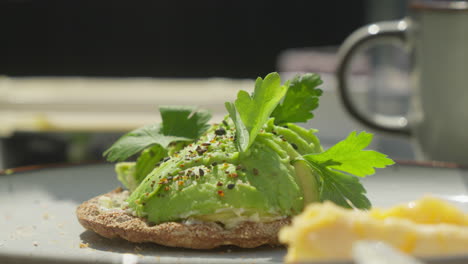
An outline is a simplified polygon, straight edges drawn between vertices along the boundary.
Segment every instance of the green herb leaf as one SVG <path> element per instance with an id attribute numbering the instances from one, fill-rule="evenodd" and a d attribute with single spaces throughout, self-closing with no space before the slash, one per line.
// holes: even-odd
<path id="1" fill-rule="evenodd" d="M 320 199 L 322 202 L 328 200 L 333 202 L 336 204 L 346 208 L 351 208 L 368 209 L 371 207 L 371 203 L 366 196 L 366 191 L 362 184 L 360 183 L 359 178 L 339 172 L 335 171 L 328 170 L 323 173 L 323 178 L 320 194 Z"/>
<path id="2" fill-rule="evenodd" d="M 166 157 L 168 152 L 165 148 L 158 144 L 146 149 L 142 151 L 136 162 L 136 166 L 135 179 L 138 184 L 143 181 L 144 178 L 154 169 L 156 164 L 161 161 L 165 157 Z"/>
<path id="3" fill-rule="evenodd" d="M 107 160 L 112 162 L 117 161 L 123 161 L 136 154 L 146 148 L 155 144 L 159 144 L 163 147 L 167 147 L 172 141 L 177 141 L 192 140 L 184 137 L 169 136 L 162 134 L 161 124 L 150 124 L 132 131 L 124 135 L 120 138 L 108 149 L 102 154 L 106 156 Z"/>
<path id="4" fill-rule="evenodd" d="M 291 82 L 284 99 L 275 109 L 272 114 L 275 119 L 275 124 L 305 122 L 314 117 L 312 111 L 319 106 L 319 98 L 322 94 L 322 90 L 316 88 L 323 83 L 319 75 L 310 73 L 304 75 L 295 77 Z"/>
<path id="5" fill-rule="evenodd" d="M 310 154 L 302 156 L 320 176 L 322 184 L 321 183 L 320 197 L 321 201 L 329 200 L 341 206 L 348 207 L 354 207 L 362 209 L 366 209 L 370 207 L 370 203 L 365 195 L 366 191 L 356 176 L 364 177 L 375 173 L 375 168 L 382 168 L 395 163 L 385 155 L 375 151 L 363 149 L 369 145 L 372 139 L 372 134 L 364 132 L 359 134 L 352 132 L 346 139 L 338 143 L 326 151 L 318 154 Z"/>
<path id="6" fill-rule="evenodd" d="M 209 112 L 202 110 L 194 111 L 197 110 L 193 107 L 181 106 L 164 106 L 160 107 L 160 111 L 162 119 L 162 133 L 165 135 L 183 137 L 191 139 L 196 139 L 202 135 L 210 126 L 207 122 L 211 119 L 211 115 Z"/>
<path id="7" fill-rule="evenodd" d="M 171 142 L 180 141 L 191 141 L 196 139 L 210 127 L 207 123 L 211 116 L 210 114 L 204 111 L 194 112 L 194 107 L 162 107 L 160 110 L 163 122 L 160 124 L 151 124 L 134 130 L 124 135 L 120 138 L 108 149 L 103 154 L 110 162 L 119 161 L 123 161 L 143 150 L 151 146 L 156 145 L 166 148 Z"/>
<path id="8" fill-rule="evenodd" d="M 252 95 L 249 95 L 246 91 L 240 90 L 234 103 L 235 107 L 234 109 L 231 104 L 226 104 L 227 109 L 231 116 L 232 119 L 233 115 L 236 120 L 233 119 L 237 129 L 243 130 L 237 135 L 239 140 L 248 142 L 248 144 L 243 143 L 239 145 L 242 152 L 245 152 L 255 140 L 256 136 L 262 127 L 267 121 L 275 108 L 284 96 L 287 90 L 287 85 L 281 85 L 280 77 L 278 73 L 270 73 L 263 79 L 259 77 L 256 81 L 254 91 Z M 245 138 L 244 130 L 247 130 L 249 135 L 248 139 Z M 239 116 L 245 128 L 241 127 L 238 127 L 240 123 Z M 231 114 L 235 109 L 238 114 Z"/>
<path id="9" fill-rule="evenodd" d="M 394 163 L 394 161 L 390 159 L 384 154 L 371 150 L 362 150 L 365 148 L 371 143 L 373 135 L 370 133 L 362 132 L 358 134 L 355 131 L 350 133 L 348 137 L 344 140 L 339 142 L 325 152 L 318 154 L 312 154 L 307 156 L 307 159 L 323 164 L 327 164 L 327 167 L 349 173 L 360 177 L 364 177 L 375 173 L 375 168 L 383 168 Z"/>

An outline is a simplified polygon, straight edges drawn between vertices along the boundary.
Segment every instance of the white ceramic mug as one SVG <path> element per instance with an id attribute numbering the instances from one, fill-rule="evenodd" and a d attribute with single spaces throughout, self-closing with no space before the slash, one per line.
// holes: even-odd
<path id="1" fill-rule="evenodd" d="M 409 4 L 409 16 L 399 21 L 382 22 L 369 25 L 359 29 L 349 36 L 340 48 L 339 55 L 339 63 L 337 71 L 338 85 L 342 102 L 349 112 L 358 120 L 372 129 L 409 136 L 415 140 L 419 149 L 417 150 L 424 159 L 454 162 L 468 167 L 468 2 L 462 1 L 419 1 Z M 408 117 L 379 115 L 375 113 L 370 117 L 359 112 L 357 107 L 350 98 L 350 92 L 348 88 L 347 75 L 351 59 L 362 47 L 371 45 L 376 42 L 396 41 L 402 44 L 402 48 L 408 51 L 410 65 L 410 83 L 412 95 Z"/>

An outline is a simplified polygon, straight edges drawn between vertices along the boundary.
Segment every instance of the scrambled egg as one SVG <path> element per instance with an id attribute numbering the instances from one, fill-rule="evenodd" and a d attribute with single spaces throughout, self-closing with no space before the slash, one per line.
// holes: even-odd
<path id="1" fill-rule="evenodd" d="M 425 197 L 420 200 L 396 206 L 387 210 L 379 209 L 373 209 L 369 211 L 352 210 L 339 207 L 329 201 L 322 204 L 311 204 L 299 215 L 293 219 L 292 225 L 282 229 L 279 235 L 280 241 L 289 245 L 286 262 L 300 262 L 326 260 L 338 260 L 351 259 L 353 243 L 359 240 L 371 240 L 382 241 L 406 253 L 418 256 L 438 256 L 468 253 L 468 216 L 454 206 L 444 201 L 431 197 Z"/>

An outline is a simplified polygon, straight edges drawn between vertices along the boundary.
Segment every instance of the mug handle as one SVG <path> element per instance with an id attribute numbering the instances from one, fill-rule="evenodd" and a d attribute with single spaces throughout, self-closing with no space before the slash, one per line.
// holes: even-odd
<path id="1" fill-rule="evenodd" d="M 376 40 L 380 42 L 385 41 L 397 41 L 403 45 L 406 40 L 406 32 L 408 29 L 408 21 L 404 20 L 396 21 L 381 22 L 365 26 L 352 33 L 345 41 L 338 51 L 338 58 L 337 77 L 339 94 L 342 102 L 345 107 L 352 116 L 365 125 L 372 129 L 379 130 L 390 133 L 410 136 L 410 131 L 407 118 L 403 116 L 391 116 L 374 113 L 370 118 L 361 114 L 352 102 L 346 79 L 346 75 L 349 69 L 349 64 L 356 52 L 366 45 L 370 44 Z"/>

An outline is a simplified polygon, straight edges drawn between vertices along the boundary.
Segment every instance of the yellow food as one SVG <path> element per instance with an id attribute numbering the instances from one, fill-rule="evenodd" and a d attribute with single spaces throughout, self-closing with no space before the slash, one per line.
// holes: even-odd
<path id="1" fill-rule="evenodd" d="M 386 210 L 380 209 L 373 209 L 369 211 L 363 211 L 341 208 L 330 202 L 326 202 L 322 204 L 311 204 L 299 215 L 293 219 L 292 225 L 284 228 L 280 232 L 279 237 L 281 242 L 288 244 L 287 262 L 300 262 L 324 260 L 343 260 L 351 258 L 353 243 L 359 240 L 371 240 L 382 241 L 406 253 L 418 256 L 438 256 L 468 253 L 468 215 L 449 203 L 433 197 L 425 197 L 420 200 L 397 206 Z"/>

